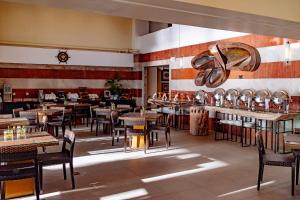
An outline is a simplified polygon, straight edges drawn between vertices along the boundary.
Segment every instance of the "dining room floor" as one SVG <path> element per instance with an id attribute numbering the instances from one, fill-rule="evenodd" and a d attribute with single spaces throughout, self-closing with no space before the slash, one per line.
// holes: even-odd
<path id="1" fill-rule="evenodd" d="M 160 199 L 164 200 L 171 199 L 201 199 L 205 200 L 216 199 L 231 199 L 235 200 L 242 199 L 262 199 L 267 200 L 300 199 L 300 184 L 295 189 L 295 196 L 291 197 L 291 172 L 290 168 L 266 166 L 263 183 L 260 191 L 255 190 L 258 170 L 258 155 L 256 147 L 241 147 L 238 143 L 226 141 L 215 141 L 212 136 L 190 136 L 187 131 L 171 131 L 172 145 L 167 151 L 162 136 L 146 154 L 141 150 L 130 150 L 125 153 L 122 147 L 122 140 L 114 146 L 111 146 L 111 139 L 107 134 L 96 137 L 94 133 L 90 133 L 89 128 L 83 126 L 75 129 L 76 137 L 74 164 L 75 172 L 76 189 L 71 190 L 71 182 L 68 174 L 67 180 L 63 179 L 62 166 L 44 167 L 44 189 L 41 198 L 46 199 L 65 199 L 80 200 L 89 199 L 106 200 L 129 199 Z M 47 152 L 56 151 L 58 147 L 48 147 Z M 33 196 L 21 199 L 35 199 Z"/>

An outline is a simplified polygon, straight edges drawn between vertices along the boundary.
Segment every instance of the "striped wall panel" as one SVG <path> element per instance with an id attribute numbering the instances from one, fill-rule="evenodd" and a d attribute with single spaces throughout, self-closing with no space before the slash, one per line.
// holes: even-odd
<path id="1" fill-rule="evenodd" d="M 208 49 L 208 46 L 217 42 L 242 42 L 248 44 L 257 48 L 272 46 L 283 45 L 287 40 L 291 43 L 295 43 L 300 42 L 300 40 L 280 38 L 278 37 L 266 36 L 260 35 L 256 35 L 250 34 L 252 35 L 248 35 L 220 40 L 212 41 L 204 43 L 191 45 L 178 48 L 168 49 L 160 51 L 143 54 L 140 54 L 135 56 L 135 60 L 137 60 L 140 62 L 147 62 L 157 60 L 161 60 L 168 59 L 172 57 L 186 57 L 196 55 Z"/>
<path id="2" fill-rule="evenodd" d="M 105 89 L 106 80 L 118 77 L 124 89 L 124 92 L 135 98 L 141 98 L 142 94 L 142 72 L 133 68 L 125 67 L 101 67 L 87 66 L 57 65 L 25 64 L 21 63 L 17 64 L 5 63 L 0 63 L 0 84 L 8 83 L 12 86 L 14 95 L 13 98 L 21 100 L 25 98 L 37 98 L 39 89 L 42 89 L 46 93 L 61 91 L 70 92 L 79 92 L 79 87 L 88 87 L 87 91 L 90 93 L 96 93 L 102 96 Z"/>

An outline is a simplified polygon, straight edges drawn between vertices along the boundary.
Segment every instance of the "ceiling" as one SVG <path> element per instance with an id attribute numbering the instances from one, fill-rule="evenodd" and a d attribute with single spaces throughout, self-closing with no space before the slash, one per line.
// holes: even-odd
<path id="1" fill-rule="evenodd" d="M 42 5 L 47 6 L 81 10 L 99 13 L 109 15 L 126 17 L 145 20 L 169 23 L 182 24 L 202 27 L 218 29 L 252 33 L 290 38 L 300 39 L 300 22 L 293 21 L 252 14 L 244 13 L 226 9 L 211 7 L 185 1 L 165 0 L 5 0 L 11 2 Z"/>

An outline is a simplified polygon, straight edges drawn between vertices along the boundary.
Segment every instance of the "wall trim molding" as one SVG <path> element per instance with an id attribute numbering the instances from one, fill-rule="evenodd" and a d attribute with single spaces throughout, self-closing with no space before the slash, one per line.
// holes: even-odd
<path id="1" fill-rule="evenodd" d="M 90 47 L 80 46 L 64 45 L 54 44 L 34 43 L 26 43 L 10 41 L 0 41 L 0 45 L 3 46 L 25 47 L 41 48 L 46 49 L 56 49 L 75 50 L 90 51 L 103 52 L 122 53 L 133 53 L 135 54 L 140 52 L 138 51 L 140 50 L 128 48 L 130 49 L 124 48 L 116 48 L 96 47 L 92 48 Z"/>

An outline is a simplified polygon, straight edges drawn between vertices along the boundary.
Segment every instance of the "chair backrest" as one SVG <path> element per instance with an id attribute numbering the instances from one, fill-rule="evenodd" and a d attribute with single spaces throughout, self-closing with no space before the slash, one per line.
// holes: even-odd
<path id="1" fill-rule="evenodd" d="M 27 119 L 31 122 L 36 123 L 40 122 L 39 121 L 38 118 L 38 112 L 34 111 L 20 111 L 19 114 L 19 116 Z"/>
<path id="2" fill-rule="evenodd" d="M 0 114 L 0 119 L 9 119 L 13 117 L 13 115 L 11 114 Z"/>
<path id="3" fill-rule="evenodd" d="M 127 104 L 117 104 L 117 108 L 131 108 L 131 106 Z"/>
<path id="4" fill-rule="evenodd" d="M 77 113 L 83 114 L 81 113 L 88 114 L 90 111 L 90 106 L 92 105 L 88 104 L 78 104 L 74 106 L 74 112 Z"/>
<path id="5" fill-rule="evenodd" d="M 119 113 L 117 111 L 113 110 L 112 112 L 111 110 L 111 119 L 112 125 L 115 125 L 119 123 Z"/>
<path id="6" fill-rule="evenodd" d="M 19 112 L 25 110 L 22 108 L 17 108 L 12 110 L 13 114 L 13 116 L 14 118 L 19 117 L 20 117 Z"/>
<path id="7" fill-rule="evenodd" d="M 90 114 L 89 112 L 90 116 L 88 116 L 92 118 L 96 116 L 95 108 L 99 108 L 99 106 L 97 105 L 92 106 L 91 104 L 90 109 Z"/>
<path id="8" fill-rule="evenodd" d="M 63 112 L 63 123 L 67 123 L 71 121 L 72 119 L 72 109 L 64 109 Z"/>
<path id="9" fill-rule="evenodd" d="M 170 114 L 168 114 L 167 118 L 167 122 L 166 127 L 169 128 L 170 128 L 172 120 L 172 115 Z"/>
<path id="10" fill-rule="evenodd" d="M 95 115 L 96 113 L 96 118 L 99 119 L 109 119 L 111 116 L 111 112 L 109 109 L 108 111 L 104 110 L 106 111 L 96 110 Z"/>
<path id="11" fill-rule="evenodd" d="M 65 134 L 63 139 L 62 152 L 68 152 L 68 153 L 72 159 L 73 157 L 75 142 L 75 133 L 73 131 L 67 130 L 66 129 Z"/>
<path id="12" fill-rule="evenodd" d="M 37 154 L 37 147 L 35 146 L 24 145 L 22 146 L 11 146 L 1 147 L 0 150 L 0 163 L 5 163 L 15 161 L 21 161 L 32 160 L 36 162 Z M 0 167 L 1 169 L 1 165 Z"/>
<path id="13" fill-rule="evenodd" d="M 256 134 L 257 146 L 259 154 L 259 158 L 261 162 L 265 154 L 265 150 L 263 142 L 263 139 L 261 131 L 258 131 Z"/>
<path id="14" fill-rule="evenodd" d="M 50 109 L 59 110 L 64 110 L 66 108 L 63 106 L 51 106 Z"/>

